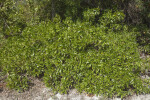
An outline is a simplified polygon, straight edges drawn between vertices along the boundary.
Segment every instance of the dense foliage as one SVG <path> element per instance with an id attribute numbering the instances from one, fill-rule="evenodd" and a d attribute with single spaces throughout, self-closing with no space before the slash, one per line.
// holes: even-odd
<path id="1" fill-rule="evenodd" d="M 33 25 L 38 23 L 41 21 L 45 21 L 54 18 L 57 13 L 62 19 L 68 18 L 66 17 L 71 17 L 73 21 L 77 20 L 78 19 L 83 19 L 83 12 L 89 8 L 98 8 L 101 10 L 101 14 L 96 16 L 96 20 L 100 16 L 106 11 L 104 10 L 110 9 L 114 12 L 117 10 L 123 10 L 123 11 L 125 15 L 124 23 L 131 25 L 137 28 L 139 33 L 140 34 L 136 37 L 138 38 L 137 40 L 140 45 L 141 50 L 146 53 L 150 53 L 150 43 L 149 45 L 150 32 L 149 27 L 150 29 L 150 1 L 148 0 L 1 0 L 0 3 L 0 14 L 1 12 L 0 19 L 0 25 L 3 27 L 0 27 L 0 35 L 4 35 L 5 37 L 6 38 L 12 36 L 21 34 L 22 30 L 27 26 L 29 25 Z M 97 20 L 94 21 L 97 22 Z"/>
<path id="2" fill-rule="evenodd" d="M 149 93 L 148 84 L 142 84 L 146 82 L 146 81 L 141 80 L 139 76 L 140 75 L 141 67 L 142 63 L 139 56 L 138 46 L 136 42 L 136 36 L 134 32 L 128 30 L 127 25 L 119 24 L 124 18 L 124 13 L 117 11 L 113 14 L 112 11 L 107 11 L 103 16 L 99 18 L 99 24 L 94 25 L 93 23 L 95 15 L 99 14 L 98 8 L 91 10 L 87 10 L 84 14 L 84 21 L 77 20 L 75 24 L 69 17 L 61 23 L 60 16 L 56 16 L 53 21 L 46 22 L 42 22 L 37 25 L 31 26 L 24 29 L 21 35 L 8 38 L 7 40 L 0 50 L 2 59 L 0 59 L 2 70 L 4 73 L 8 75 L 7 80 L 7 84 L 10 88 L 14 88 L 18 90 L 27 89 L 29 82 L 28 77 L 30 76 L 39 77 L 37 76 L 43 77 L 45 84 L 50 87 L 55 91 L 66 93 L 69 89 L 74 88 L 81 92 L 86 91 L 87 93 L 102 94 L 110 96 L 115 96 L 115 95 L 123 97 L 123 96 L 130 95 L 135 92 L 138 93 Z"/>
<path id="3" fill-rule="evenodd" d="M 132 95 L 132 93 L 149 93 L 150 91 L 148 87 L 149 81 L 140 78 L 140 74 L 144 73 L 149 67 L 149 60 L 144 60 L 140 59 L 140 53 L 142 52 L 148 54 L 150 53 L 150 11 L 149 0 L 72 0 L 2 0 L 0 2 L 0 72 L 0 76 L 6 75 L 7 77 L 6 81 L 8 87 L 21 91 L 28 88 L 30 83 L 29 77 L 41 77 L 46 85 L 56 91 L 67 93 L 69 89 L 76 88 L 80 92 L 84 91 L 90 94 L 101 94 L 109 96 L 119 96 L 123 97 L 128 95 Z"/>

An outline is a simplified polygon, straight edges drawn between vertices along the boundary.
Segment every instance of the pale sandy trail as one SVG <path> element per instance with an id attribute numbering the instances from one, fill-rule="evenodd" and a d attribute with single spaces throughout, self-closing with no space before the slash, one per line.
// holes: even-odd
<path id="1" fill-rule="evenodd" d="M 3 89 L 4 90 L 0 92 L 0 100 L 121 100 L 121 98 L 114 98 L 112 99 L 103 97 L 103 96 L 87 95 L 87 94 L 83 92 L 82 94 L 79 94 L 76 89 L 70 90 L 71 91 L 67 94 L 62 95 L 58 93 L 57 94 L 53 94 L 51 89 L 47 88 L 44 84 L 43 82 L 42 82 L 38 79 L 32 79 L 33 84 L 28 91 L 22 92 L 24 93 L 19 93 L 13 90 L 10 90 L 4 87 Z M 148 95 L 141 95 L 135 96 L 137 95 L 130 96 L 122 100 L 150 100 L 150 94 L 146 94 Z M 146 78 L 149 78 L 148 75 Z M 142 77 L 144 78 L 146 77 Z"/>

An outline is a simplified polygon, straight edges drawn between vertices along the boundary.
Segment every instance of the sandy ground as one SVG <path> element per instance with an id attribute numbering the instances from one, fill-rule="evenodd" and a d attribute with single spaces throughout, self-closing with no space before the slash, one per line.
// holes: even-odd
<path id="1" fill-rule="evenodd" d="M 32 78 L 31 80 L 32 84 L 29 89 L 30 90 L 20 93 L 16 92 L 18 91 L 8 89 L 7 87 L 6 89 L 6 85 L 5 83 L 1 81 L 0 84 L 1 84 L 0 87 L 0 100 L 121 100 L 121 98 L 114 98 L 112 99 L 101 96 L 89 95 L 83 92 L 82 94 L 79 94 L 77 90 L 76 89 L 70 90 L 71 91 L 67 94 L 62 95 L 58 93 L 57 94 L 53 94 L 51 89 L 47 88 L 41 80 L 36 78 Z M 122 100 L 150 100 L 150 94 L 146 94 L 148 95 L 138 95 L 138 96 L 136 95 L 130 96 Z M 146 78 L 149 78 L 148 75 Z M 145 77 L 144 75 L 143 78 L 145 78 Z"/>
<path id="2" fill-rule="evenodd" d="M 16 92 L 18 91 L 8 89 L 5 84 L 5 83 L 0 82 L 2 83 L 0 83 L 1 85 L 0 96 L 0 100 L 47 100 L 53 95 L 51 91 L 52 90 L 48 88 L 44 85 L 45 84 L 38 79 L 34 78 L 32 78 L 31 81 L 32 83 L 28 91 L 23 92 L 21 93 Z"/>

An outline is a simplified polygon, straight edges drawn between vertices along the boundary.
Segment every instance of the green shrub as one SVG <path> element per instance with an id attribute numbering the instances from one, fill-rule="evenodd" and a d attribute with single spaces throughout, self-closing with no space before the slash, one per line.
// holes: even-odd
<path id="1" fill-rule="evenodd" d="M 99 20 L 100 24 L 96 25 L 93 25 L 89 18 L 93 19 L 96 16 L 85 16 L 85 21 L 79 21 L 73 22 L 69 17 L 61 23 L 60 17 L 57 15 L 53 22 L 42 22 L 38 25 L 31 26 L 26 28 L 23 31 L 21 36 L 15 36 L 8 39 L 5 45 L 0 49 L 1 55 L 0 63 L 2 67 L 2 69 L 8 76 L 7 82 L 10 87 L 18 89 L 26 89 L 28 82 L 28 77 L 31 76 L 37 77 L 38 76 L 42 76 L 46 85 L 56 91 L 67 93 L 69 89 L 74 88 L 78 89 L 79 92 L 86 91 L 87 93 L 102 94 L 112 97 L 116 95 L 123 97 L 130 94 L 134 92 L 138 93 L 148 93 L 149 91 L 147 84 L 142 84 L 146 81 L 141 80 L 140 77 L 141 65 L 142 63 L 139 57 L 140 57 L 136 40 L 136 36 L 134 32 L 128 30 L 127 26 L 119 24 L 119 23 L 124 17 L 123 13 L 121 12 L 112 13 L 111 11 L 107 11 Z M 94 10 L 90 10 L 93 15 Z"/>
<path id="2" fill-rule="evenodd" d="M 145 25 L 140 25 L 135 28 L 137 33 L 137 41 L 139 45 L 140 51 L 146 54 L 150 54 L 150 29 Z"/>

